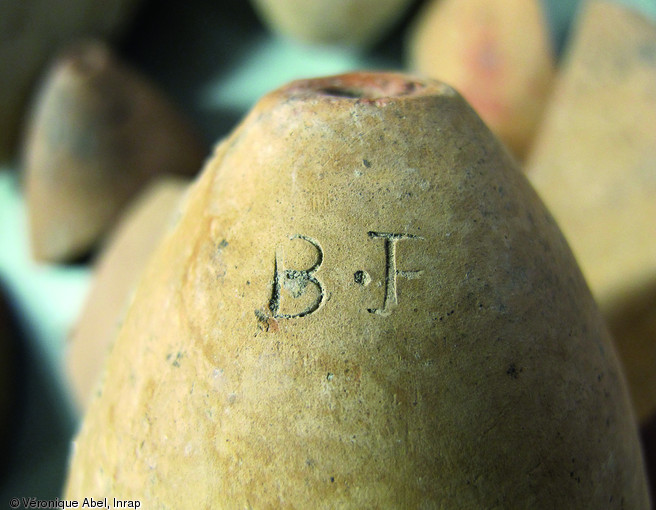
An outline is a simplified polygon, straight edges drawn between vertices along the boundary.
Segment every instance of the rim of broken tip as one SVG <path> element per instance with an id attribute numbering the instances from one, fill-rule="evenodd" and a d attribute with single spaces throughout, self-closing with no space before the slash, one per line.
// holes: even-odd
<path id="1" fill-rule="evenodd" d="M 356 103 L 362 103 L 383 104 L 390 101 L 429 96 L 439 96 L 454 97 L 458 94 L 453 88 L 446 84 L 432 79 L 406 74 L 390 72 L 353 72 L 345 74 L 326 77 L 297 80 L 280 89 L 281 93 L 290 98 L 304 98 L 325 99 L 333 101 L 348 101 Z"/>

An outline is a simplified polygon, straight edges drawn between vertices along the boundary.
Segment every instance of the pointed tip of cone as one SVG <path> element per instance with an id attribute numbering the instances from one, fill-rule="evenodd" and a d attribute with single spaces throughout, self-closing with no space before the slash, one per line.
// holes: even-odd
<path id="1" fill-rule="evenodd" d="M 278 89 L 289 94 L 309 92 L 322 95 L 360 100 L 376 100 L 386 98 L 395 98 L 425 95 L 452 95 L 456 94 L 455 90 L 445 84 L 435 80 L 394 72 L 383 72 L 362 71 L 347 73 L 328 77 L 298 80 Z"/>
<path id="2" fill-rule="evenodd" d="M 326 103 L 334 104 L 337 109 L 341 105 L 365 105 L 380 107 L 407 101 L 413 101 L 421 98 L 440 97 L 446 99 L 454 99 L 466 103 L 458 92 L 446 83 L 419 75 L 415 75 L 391 71 L 354 71 L 347 73 L 323 77 L 296 80 L 270 92 L 261 98 L 253 109 L 251 114 L 274 105 L 285 105 L 287 100 Z"/>
<path id="3" fill-rule="evenodd" d="M 520 160 L 524 158 L 539 127 L 546 100 L 550 94 L 555 74 L 555 58 L 543 10 L 538 0 L 506 2 L 436 0 L 426 4 L 410 30 L 407 56 L 410 67 L 430 76 L 448 81 L 460 92 L 496 134 Z"/>
<path id="4" fill-rule="evenodd" d="M 55 62 L 55 68 L 60 67 L 72 73 L 78 74 L 83 76 L 88 74 L 101 73 L 116 64 L 113 62 L 114 58 L 108 45 L 100 41 L 91 39 L 76 42 L 66 48 Z"/>
<path id="5" fill-rule="evenodd" d="M 95 41 L 81 41 L 64 50 L 54 62 L 36 101 L 24 148 L 24 154 L 29 214 L 34 257 L 40 260 L 59 262 L 85 253 L 110 226 L 125 203 L 154 175 L 169 174 L 194 175 L 200 168 L 207 151 L 197 133 L 164 96 L 135 71 L 121 63 L 105 44 Z"/>

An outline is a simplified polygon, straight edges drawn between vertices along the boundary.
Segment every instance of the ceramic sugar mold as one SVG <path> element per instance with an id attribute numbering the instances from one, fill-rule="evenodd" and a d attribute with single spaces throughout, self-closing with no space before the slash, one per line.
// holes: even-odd
<path id="1" fill-rule="evenodd" d="M 32 254 L 37 261 L 64 262 L 84 255 L 107 234 L 128 202 L 154 177 L 164 175 L 197 175 L 206 154 L 204 143 L 186 117 L 158 90 L 144 77 L 124 63 L 103 43 L 96 41 L 80 41 L 63 51 L 54 62 L 35 100 L 25 140 L 24 153 L 24 171 Z"/>
<path id="2" fill-rule="evenodd" d="M 433 0 L 426 2 L 409 33 L 408 46 L 408 64 L 420 73 L 445 81 L 460 91 L 497 136 L 509 147 L 520 161 L 524 159 L 539 128 L 545 104 L 550 95 L 555 74 L 555 56 L 542 7 L 543 3 L 538 0 Z"/>
<path id="3" fill-rule="evenodd" d="M 94 276 L 85 304 L 69 337 L 66 359 L 66 370 L 73 401 L 79 410 L 83 411 L 94 390 L 94 384 L 102 368 L 105 355 L 116 336 L 124 310 L 129 302 L 132 289 L 136 286 L 141 272 L 158 242 L 166 231 L 171 215 L 176 212 L 176 207 L 188 185 L 188 180 L 178 177 L 168 176 L 154 179 L 136 199 L 129 204 L 94 263 Z"/>
<path id="4" fill-rule="evenodd" d="M 656 415 L 656 60 L 656 23 L 635 11 L 607 1 L 589 1 L 581 13 L 560 81 L 549 106 L 542 132 L 527 163 L 527 175 L 554 215 L 570 243 L 596 299 L 612 330 L 627 373 L 638 418 L 643 422 Z"/>
<path id="5" fill-rule="evenodd" d="M 102 389 L 92 401 L 73 449 L 66 498 L 88 495 L 140 499 L 146 507 L 195 508 L 584 508 L 649 508 L 644 469 L 626 385 L 610 339 L 591 296 L 559 230 L 509 156 L 463 99 L 448 86 L 403 75 L 359 73 L 293 83 L 264 97 L 229 138 L 222 142 L 185 199 L 176 225 L 168 233 L 146 269 L 106 365 Z"/>

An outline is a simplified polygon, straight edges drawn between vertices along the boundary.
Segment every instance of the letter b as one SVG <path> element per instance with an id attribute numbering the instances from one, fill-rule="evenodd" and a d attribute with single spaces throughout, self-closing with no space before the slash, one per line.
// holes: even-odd
<path id="1" fill-rule="evenodd" d="M 323 305 L 326 298 L 326 290 L 323 283 L 314 276 L 323 262 L 324 254 L 319 242 L 307 236 L 297 234 L 290 237 L 290 240 L 301 239 L 312 245 L 317 250 L 317 261 L 308 269 L 285 269 L 277 253 L 275 259 L 273 288 L 269 306 L 274 318 L 279 319 L 300 318 L 315 312 Z M 309 303 L 306 308 L 299 312 L 293 313 L 281 313 L 282 297 L 281 292 L 284 288 L 293 299 L 299 299 L 306 294 L 309 284 L 317 289 L 318 297 Z"/>

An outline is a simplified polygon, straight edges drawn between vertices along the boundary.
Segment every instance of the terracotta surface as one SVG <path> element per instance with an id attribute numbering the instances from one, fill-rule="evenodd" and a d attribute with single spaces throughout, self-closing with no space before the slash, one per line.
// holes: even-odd
<path id="1" fill-rule="evenodd" d="M 117 60 L 103 44 L 90 42 L 72 47 L 57 59 L 43 85 L 35 105 L 25 145 L 26 192 L 33 254 L 37 260 L 60 262 L 83 255 L 114 223 L 123 206 L 155 175 L 174 174 L 194 175 L 200 170 L 206 149 L 193 129 L 173 106 L 141 76 Z"/>
<path id="2" fill-rule="evenodd" d="M 333 44 L 351 46 L 365 46 L 379 40 L 410 4 L 412 0 L 252 0 L 251 2 L 264 23 L 279 34 L 308 43 L 321 44 Z"/>
<path id="3" fill-rule="evenodd" d="M 394 74 L 354 74 L 293 83 L 264 97 L 231 136 L 222 143 L 187 196 L 177 225 L 157 250 L 144 273 L 107 364 L 100 393 L 91 403 L 73 449 L 66 498 L 90 495 L 141 499 L 146 507 L 195 508 L 620 508 L 649 509 L 644 467 L 626 385 L 609 335 L 560 231 L 510 157 L 462 98 L 446 85 Z"/>
<path id="4" fill-rule="evenodd" d="M 491 128 L 519 159 L 523 158 L 535 135 L 551 88 L 554 75 L 554 56 L 544 14 L 539 0 L 432 0 L 422 9 L 409 35 L 408 54 L 410 67 L 429 76 L 445 81 L 460 91 Z"/>
<path id="5" fill-rule="evenodd" d="M 67 364 L 67 373 L 75 402 L 80 410 L 85 410 L 91 397 L 108 352 L 117 334 L 126 309 L 143 270 L 154 250 L 166 232 L 174 218 L 178 204 L 188 186 L 188 181 L 169 177 L 157 179 L 128 207 L 95 263 L 93 283 L 68 345 Z"/>
<path id="6" fill-rule="evenodd" d="M 10 0 L 0 2 L 0 69 L 0 112 L 0 160 L 8 158 L 15 150 L 26 105 L 37 78 L 43 71 L 43 67 L 58 49 L 73 39 L 82 36 L 114 37 L 122 32 L 132 19 L 142 0 L 109 0 L 101 2 L 94 0 L 59 0 L 55 3 L 48 0 Z"/>
<path id="7" fill-rule="evenodd" d="M 540 136 L 527 165 L 529 177 L 545 201 L 569 240 L 592 290 L 612 328 L 627 374 L 638 415 L 642 422 L 656 410 L 656 25 L 637 13 L 610 2 L 592 1 L 582 14 Z"/>

